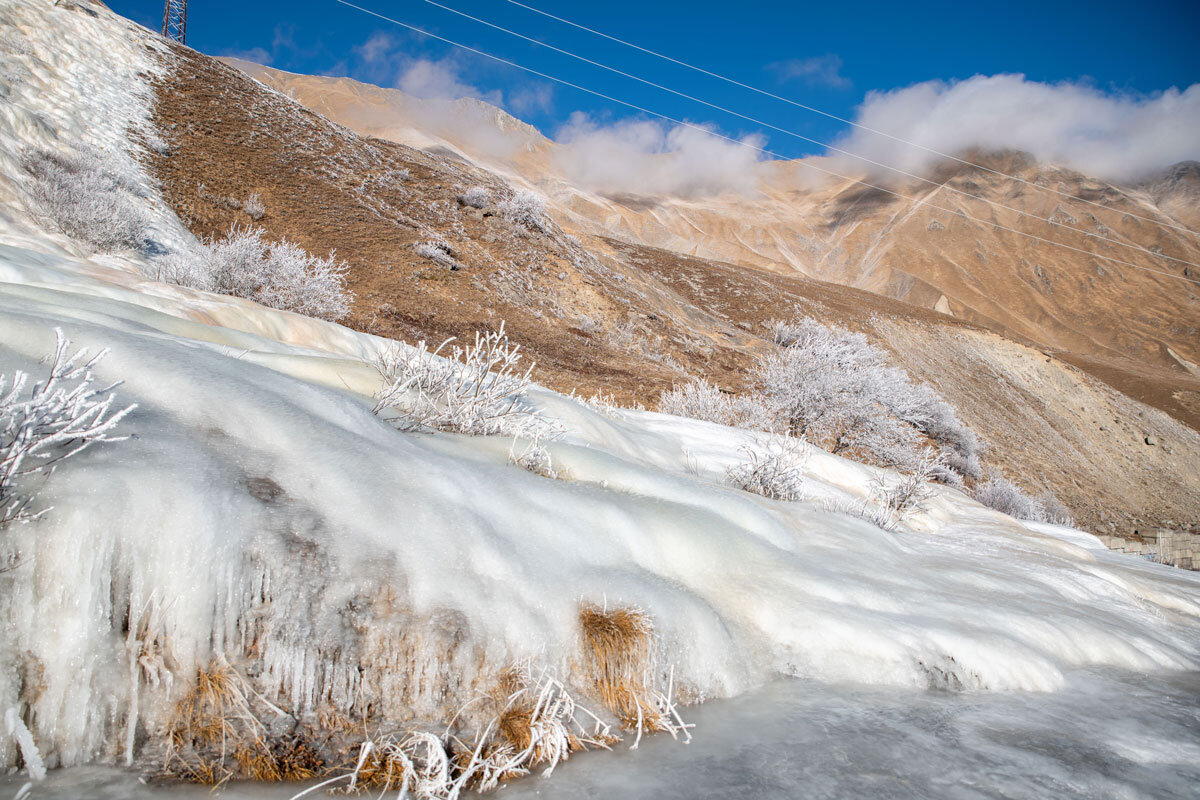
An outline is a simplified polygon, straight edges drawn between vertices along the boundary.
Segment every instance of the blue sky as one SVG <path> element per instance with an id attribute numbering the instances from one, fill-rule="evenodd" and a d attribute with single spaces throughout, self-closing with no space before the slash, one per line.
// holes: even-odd
<path id="1" fill-rule="evenodd" d="M 1069 82 L 1092 92 L 1138 97 L 1200 82 L 1200 3 L 1148 0 L 1138 3 L 1096 2 L 1088 4 L 1020 1 L 994 4 L 864 2 L 803 7 L 793 2 L 659 3 L 624 0 L 592 4 L 551 0 L 528 0 L 528 4 L 844 117 L 854 117 L 869 90 L 891 90 L 930 80 L 951 81 L 1001 73 L 1023 73 L 1031 83 Z M 603 123 L 637 115 L 630 110 L 427 39 L 332 1 L 299 3 L 192 0 L 188 44 L 213 55 L 239 54 L 292 72 L 343 75 L 387 86 L 414 79 L 414 62 L 429 61 L 421 75 L 433 91 L 472 91 L 488 99 L 501 100 L 513 113 L 553 136 L 575 110 Z M 545 72 L 677 118 L 714 124 L 723 132 L 737 137 L 760 132 L 771 150 L 792 157 L 821 149 L 550 52 L 416 0 L 354 0 L 357 4 Z M 499 0 L 442 0 L 444 4 L 823 142 L 845 133 L 845 126 L 591 36 Z M 161 25 L 162 0 L 110 0 L 111 8 L 151 28 Z"/>

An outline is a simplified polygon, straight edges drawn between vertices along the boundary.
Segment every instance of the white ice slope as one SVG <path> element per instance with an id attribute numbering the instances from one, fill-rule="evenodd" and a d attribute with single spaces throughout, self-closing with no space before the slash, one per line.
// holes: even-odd
<path id="1" fill-rule="evenodd" d="M 781 673 L 823 680 L 990 690 L 1055 691 L 1075 666 L 1108 665 L 1141 671 L 1195 670 L 1200 662 L 1200 581 L 1197 576 L 1112 554 L 1083 533 L 1018 524 L 944 488 L 912 527 L 891 535 L 854 518 L 822 511 L 821 498 L 864 497 L 874 470 L 820 452 L 807 463 L 811 501 L 773 502 L 721 485 L 746 438 L 746 432 L 644 412 L 603 416 L 570 399 L 539 390 L 534 401 L 571 431 L 552 451 L 571 480 L 548 480 L 506 463 L 509 440 L 398 433 L 370 413 L 371 370 L 364 362 L 382 343 L 373 337 L 236 300 L 166 290 L 156 296 L 100 280 L 129 274 L 11 247 L 0 253 L 0 370 L 36 370 L 57 325 L 79 345 L 112 347 L 98 378 L 126 380 L 120 397 L 139 406 L 124 425 L 137 439 L 87 451 L 47 480 L 40 498 L 54 509 L 43 519 L 4 534 L 25 563 L 3 577 L 0 707 L 18 706 L 52 766 L 121 757 L 135 695 L 145 731 L 161 730 L 183 685 L 218 652 L 237 663 L 261 660 L 257 690 L 294 713 L 367 704 L 392 723 L 444 720 L 510 662 L 526 656 L 571 672 L 579 641 L 577 613 L 580 600 L 639 606 L 655 621 L 662 669 L 672 667 L 687 700 L 736 694 Z M 150 609 L 162 616 L 156 630 L 173 683 L 151 684 L 127 654 L 125 629 Z M 239 321 L 238 329 L 194 322 L 197 314 Z M 3 763 L 15 764 L 17 752 L 8 744 Z"/>

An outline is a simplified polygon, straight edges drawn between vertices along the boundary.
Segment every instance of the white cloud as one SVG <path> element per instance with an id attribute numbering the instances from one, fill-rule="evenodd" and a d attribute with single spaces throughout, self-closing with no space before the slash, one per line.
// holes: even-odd
<path id="1" fill-rule="evenodd" d="M 549 84 L 535 83 L 509 93 L 506 106 L 511 112 L 517 115 L 540 112 L 547 113 L 552 109 L 553 91 Z"/>
<path id="2" fill-rule="evenodd" d="M 424 59 L 417 59 L 408 64 L 398 75 L 395 83 L 396 87 L 407 94 L 424 99 L 457 99 L 467 97 L 488 100 L 488 96 L 475 87 L 459 80 L 457 67 L 449 60 L 435 61 Z M 499 93 L 491 93 L 496 98 L 488 102 L 499 102 Z"/>
<path id="3" fill-rule="evenodd" d="M 670 194 L 686 196 L 754 191 L 758 181 L 757 166 L 762 154 L 756 148 L 763 145 L 762 137 L 750 136 L 737 143 L 716 136 L 707 128 L 701 130 L 681 125 L 668 128 L 655 121 L 627 120 L 604 126 L 598 125 L 581 112 L 575 112 L 556 137 L 561 146 L 556 153 L 557 163 L 566 177 L 579 185 L 596 191 L 613 194 Z"/>
<path id="4" fill-rule="evenodd" d="M 246 50 L 226 50 L 221 55 L 225 57 L 235 58 L 245 61 L 268 66 L 272 64 L 273 60 L 272 54 L 262 47 L 254 47 Z"/>
<path id="5" fill-rule="evenodd" d="M 957 154 L 969 148 L 1028 151 L 1040 161 L 1064 165 L 1090 175 L 1114 181 L 1132 180 L 1183 160 L 1200 159 L 1200 83 L 1181 91 L 1174 88 L 1152 96 L 1105 92 L 1081 83 L 1048 84 L 1029 81 L 1020 74 L 1002 74 L 952 82 L 932 81 L 897 90 L 869 93 L 858 110 L 856 122 L 942 152 Z M 837 143 L 839 147 L 865 157 L 912 171 L 925 167 L 938 158 L 926 152 L 856 128 Z"/>
<path id="6" fill-rule="evenodd" d="M 395 45 L 395 41 L 392 36 L 384 32 L 375 32 L 362 44 L 353 48 L 363 61 L 369 64 L 376 64 L 386 61 L 390 55 L 392 49 Z"/>
<path id="7" fill-rule="evenodd" d="M 822 56 L 803 59 L 795 59 L 768 64 L 768 69 L 776 73 L 780 81 L 800 80 L 811 86 L 824 86 L 836 89 L 846 89 L 851 87 L 852 82 L 840 73 L 843 63 L 842 59 L 833 53 Z"/>

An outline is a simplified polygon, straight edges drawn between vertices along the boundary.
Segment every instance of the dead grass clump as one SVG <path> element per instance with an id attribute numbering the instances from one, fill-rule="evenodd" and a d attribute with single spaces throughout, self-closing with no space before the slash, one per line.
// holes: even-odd
<path id="1" fill-rule="evenodd" d="M 268 782 L 308 780 L 324 772 L 323 760 L 307 741 L 298 736 L 272 740 L 251 707 L 250 690 L 241 676 L 223 658 L 219 657 L 197 672 L 195 684 L 178 704 L 169 729 L 164 774 L 200 784 L 219 785 L 235 777 Z"/>
<path id="2" fill-rule="evenodd" d="M 653 625 L 648 616 L 639 609 L 629 608 L 610 609 L 586 602 L 580 608 L 579 619 L 583 637 L 583 671 L 592 691 L 618 719 L 623 729 L 637 731 L 636 747 L 643 733 L 664 731 L 690 739 L 687 726 L 679 716 L 672 698 L 674 686 L 669 684 L 665 694 L 655 690 L 653 683 L 655 669 Z"/>

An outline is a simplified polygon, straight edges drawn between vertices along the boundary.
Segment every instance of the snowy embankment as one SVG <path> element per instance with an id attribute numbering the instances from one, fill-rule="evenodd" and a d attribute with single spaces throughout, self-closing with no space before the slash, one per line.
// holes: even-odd
<path id="1" fill-rule="evenodd" d="M 0 111 L 0 375 L 23 369 L 38 378 L 58 327 L 78 346 L 112 349 L 96 371 L 100 382 L 120 380 L 119 401 L 138 405 L 119 426 L 135 438 L 87 450 L 35 487 L 43 518 L 2 531 L 4 557 L 17 565 L 0 576 L 0 708 L 27 727 L 49 766 L 162 758 L 163 748 L 197 737 L 196 683 L 235 671 L 218 683 L 256 747 L 337 735 L 357 740 L 394 731 L 442 731 L 450 722 L 469 740 L 497 712 L 480 699 L 510 691 L 514 664 L 535 676 L 556 675 L 573 695 L 608 719 L 638 728 L 630 713 L 662 713 L 664 694 L 687 703 L 741 693 L 782 674 L 829 682 L 994 691 L 1056 691 L 1074 669 L 1097 665 L 1144 671 L 1195 670 L 1200 666 L 1200 580 L 1195 576 L 1111 554 L 1080 532 L 1017 523 L 944 488 L 894 533 L 826 508 L 867 498 L 877 471 L 821 452 L 808 454 L 802 501 L 776 502 L 732 488 L 725 477 L 752 433 L 640 411 L 599 412 L 573 399 L 536 389 L 528 400 L 567 432 L 548 446 L 561 479 L 542 477 L 509 462 L 510 439 L 399 432 L 371 411 L 380 380 L 370 363 L 389 343 L 339 326 L 142 278 L 146 254 L 93 255 L 31 213 L 22 156 L 30 148 L 94 147 L 127 159 L 124 136 L 146 121 L 141 75 L 156 69 L 145 35 L 104 11 L 13 1 L 2 9 L 6 37 L 17 30 L 34 45 L 4 63 L 24 65 Z M 188 237 L 146 184 L 134 196 L 149 216 L 155 249 Z M 0 764 L 25 764 L 13 739 L 0 740 Z M 596 673 L 610 666 L 624 671 L 625 684 Z M 134 161 L 127 162 L 129 186 L 143 179 Z"/>
<path id="2" fill-rule="evenodd" d="M 369 708 L 379 724 L 441 724 L 521 658 L 556 668 L 570 682 L 580 669 L 580 603 L 641 608 L 654 625 L 658 685 L 672 678 L 684 701 L 736 694 L 781 673 L 831 681 L 973 689 L 1054 691 L 1075 666 L 1108 665 L 1136 670 L 1194 670 L 1200 662 L 1200 581 L 1193 575 L 1110 554 L 1079 532 L 1019 524 L 946 489 L 897 534 L 824 509 L 821 499 L 866 496 L 874 470 L 824 453 L 812 453 L 805 465 L 809 500 L 774 502 L 722 485 L 747 432 L 645 412 L 596 413 L 576 401 L 538 390 L 533 401 L 569 429 L 550 449 L 567 480 L 544 479 L 509 463 L 507 438 L 399 433 L 369 411 L 377 380 L 366 362 L 382 344 L 372 337 L 228 298 L 155 296 L 104 282 L 97 267 L 14 248 L 0 250 L 0 370 L 33 372 L 61 326 L 78 345 L 113 348 L 98 370 L 99 380 L 125 379 L 119 397 L 139 406 L 122 424 L 138 438 L 87 451 L 47 479 L 38 499 L 54 508 L 42 520 L 4 532 L 23 564 L 3 577 L 5 669 L 0 674 L 0 707 L 18 707 L 51 765 L 119 758 L 131 724 L 144 726 L 137 740 L 165 729 L 188 682 L 218 654 L 248 669 L 257 691 L 296 718 Z M 152 681 L 126 647 L 127 632 L 143 614 L 154 616 L 163 680 Z M 240 320 L 240 330 L 192 320 L 207 305 L 207 316 Z M 141 721 L 129 718 L 136 693 Z"/>

